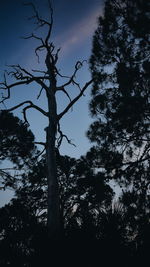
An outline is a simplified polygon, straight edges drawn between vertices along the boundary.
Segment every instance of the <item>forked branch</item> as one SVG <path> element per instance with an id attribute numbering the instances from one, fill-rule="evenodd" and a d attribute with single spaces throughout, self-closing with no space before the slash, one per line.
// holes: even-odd
<path id="1" fill-rule="evenodd" d="M 35 14 L 28 19 L 33 19 L 35 20 L 35 24 L 37 25 L 36 29 L 40 28 L 44 26 L 48 26 L 48 31 L 46 35 L 45 40 L 42 40 L 44 39 L 38 37 L 33 34 L 31 36 L 32 38 L 39 39 L 42 43 L 41 48 L 43 47 L 48 48 L 48 43 L 51 35 L 53 23 L 53 10 L 51 4 L 52 3 L 48 0 L 49 7 L 50 13 L 50 21 L 43 19 L 39 14 L 35 6 L 32 2 L 26 3 L 24 3 L 24 5 L 29 6 L 31 6 L 33 10 L 34 13 Z"/>
<path id="2" fill-rule="evenodd" d="M 68 111 L 80 98 L 84 93 L 85 91 L 93 81 L 94 80 L 89 80 L 91 81 L 87 82 L 81 90 L 79 94 L 70 102 L 67 106 L 58 116 L 58 120 L 60 120 Z"/>
<path id="3" fill-rule="evenodd" d="M 68 135 L 63 134 L 62 130 L 60 128 L 60 124 L 58 121 L 58 125 L 57 123 L 58 127 L 57 130 L 59 134 L 59 137 L 57 139 L 57 148 L 59 148 L 64 138 L 66 139 L 68 143 L 74 146 L 76 146 L 76 145 L 72 143 L 72 141 L 66 136 Z"/>
<path id="4" fill-rule="evenodd" d="M 84 61 L 80 62 L 82 61 L 77 61 L 75 65 L 75 69 L 71 77 L 64 76 L 60 75 L 61 74 L 57 72 L 58 75 L 62 77 L 69 78 L 69 80 L 65 83 L 62 85 L 58 87 L 57 86 L 57 90 L 61 90 L 59 89 L 64 88 L 70 85 L 70 84 L 75 85 L 81 90 L 80 85 L 80 84 L 75 81 L 76 75 L 79 69 L 82 67 L 85 60 Z"/>
<path id="5" fill-rule="evenodd" d="M 7 109 L 8 112 L 10 112 L 26 104 L 30 104 L 23 109 L 23 110 L 25 121 L 27 122 L 26 118 L 25 111 L 30 108 L 33 108 L 37 110 L 44 115 L 48 117 L 48 112 L 44 111 L 43 109 L 36 105 L 31 102 L 33 101 L 28 101 L 30 100 L 26 101 L 25 101 L 11 108 Z"/>
<path id="6" fill-rule="evenodd" d="M 3 96 L 2 94 L 2 99 L 0 102 L 1 103 L 5 103 L 3 102 L 10 98 L 10 89 L 17 86 L 22 85 L 27 85 L 33 82 L 35 82 L 39 85 L 40 85 L 43 91 L 44 88 L 46 92 L 49 93 L 49 89 L 44 81 L 46 80 L 50 80 L 50 78 L 47 72 L 42 72 L 41 70 L 41 73 L 45 74 L 43 75 L 35 76 L 24 68 L 22 67 L 18 64 L 19 65 L 8 65 L 9 68 L 12 68 L 12 70 L 8 72 L 9 71 L 5 71 L 4 74 L 4 81 L 0 83 L 0 89 L 5 90 L 7 90 L 7 96 Z M 11 84 L 8 84 L 7 82 L 6 75 L 10 75 L 16 79 L 17 81 Z M 32 71 L 35 72 L 35 70 Z"/>

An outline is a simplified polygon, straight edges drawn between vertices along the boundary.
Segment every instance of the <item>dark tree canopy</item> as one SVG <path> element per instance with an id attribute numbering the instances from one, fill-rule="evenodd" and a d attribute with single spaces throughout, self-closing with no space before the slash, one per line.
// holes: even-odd
<path id="1" fill-rule="evenodd" d="M 99 146 L 99 157 L 102 165 L 110 175 L 119 179 L 131 183 L 131 179 L 138 183 L 143 180 L 146 181 L 149 167 L 150 129 L 149 123 L 150 117 L 149 106 L 150 108 L 149 79 L 149 47 L 148 43 L 149 39 L 149 28 L 147 27 L 149 19 L 149 5 L 148 1 L 140 0 L 136 1 L 108 0 L 105 5 L 104 15 L 99 18 L 99 24 L 94 36 L 92 55 L 90 61 L 91 70 L 94 81 L 94 85 L 92 91 L 92 99 L 90 105 L 91 114 L 96 118 L 95 122 L 91 125 L 88 134 L 90 140 L 96 142 Z"/>
<path id="2" fill-rule="evenodd" d="M 6 111 L 1 111 L 0 114 L 0 122 L 1 120 L 0 127 L 0 139 L 1 143 L 0 150 L 0 160 L 8 159 L 9 160 L 18 165 L 19 165 L 23 162 L 27 164 L 34 152 L 36 148 L 35 146 L 33 133 L 28 129 L 27 125 L 22 122 L 19 118 L 14 116 L 13 114 Z"/>
<path id="3" fill-rule="evenodd" d="M 150 20 L 150 5 L 149 1 L 141 0 L 127 1 L 129 0 L 107 0 L 105 3 L 104 13 L 99 19 L 98 26 L 93 39 L 93 48 L 90 60 L 90 65 L 92 76 L 94 83 L 92 91 L 92 98 L 90 104 L 90 108 L 91 114 L 95 120 L 89 129 L 87 134 L 91 141 L 97 144 L 92 150 L 97 166 L 103 174 L 109 180 L 116 180 L 123 188 L 123 193 L 120 199 L 127 211 L 128 236 L 136 236 L 137 232 L 141 233 L 135 239 L 135 244 L 142 242 L 139 236 L 149 226 L 150 202 L 150 181 L 149 177 L 150 163 L 150 95 L 149 87 L 150 85 L 149 76 L 150 65 L 149 56 L 149 44 L 150 34 L 148 25 Z"/>
<path id="4" fill-rule="evenodd" d="M 23 172 L 23 168 L 27 171 L 36 161 L 39 153 L 36 147 L 35 142 L 34 135 L 25 123 L 11 113 L 6 111 L 1 111 L 0 114 L 0 165 L 0 181 L 2 186 L 1 189 L 11 188 L 15 188 L 21 176 L 19 174 Z"/>
<path id="5" fill-rule="evenodd" d="M 7 205 L 0 210 L 0 236 L 1 240 L 0 245 L 4 254 L 0 256 L 0 264 L 14 264 L 18 266 L 25 263 L 32 262 L 39 264 L 43 256 L 47 258 L 49 254 L 46 252 L 49 248 L 46 231 L 47 205 L 47 193 L 46 170 L 46 160 L 44 155 L 41 160 L 36 162 L 28 172 L 22 174 L 22 178 L 19 183 L 18 187 L 15 191 L 15 198 Z M 81 256 L 85 261 L 87 257 L 83 254 L 85 250 L 86 242 L 94 242 L 96 236 L 99 232 L 98 226 L 100 211 L 102 212 L 101 207 L 104 209 L 110 206 L 113 193 L 110 187 L 106 185 L 103 179 L 99 179 L 98 175 L 94 175 L 88 160 L 84 157 L 78 160 L 57 154 L 57 169 L 59 185 L 60 209 L 61 213 L 62 229 L 63 234 L 62 239 L 63 245 L 58 252 L 58 244 L 57 245 L 57 251 L 58 253 L 65 256 L 65 264 L 69 258 L 70 253 L 66 255 L 65 248 L 67 243 L 71 244 L 71 255 L 80 251 L 81 248 Z M 9 252 L 9 257 L 7 257 L 7 252 Z M 85 170 L 85 163 L 86 165 L 86 173 Z"/>

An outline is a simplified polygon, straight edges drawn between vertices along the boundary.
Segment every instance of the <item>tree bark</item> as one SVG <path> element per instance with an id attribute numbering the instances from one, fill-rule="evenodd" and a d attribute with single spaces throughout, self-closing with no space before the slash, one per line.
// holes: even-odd
<path id="1" fill-rule="evenodd" d="M 57 176 L 56 159 L 56 154 L 55 145 L 57 129 L 56 110 L 56 101 L 55 96 L 52 97 L 48 96 L 49 117 L 49 124 L 47 128 L 46 129 L 46 148 L 47 168 L 47 172 L 48 192 L 48 218 L 47 222 L 48 228 L 48 235 L 50 239 L 56 240 L 59 238 L 60 234 L 60 217 L 59 196 L 59 189 Z"/>

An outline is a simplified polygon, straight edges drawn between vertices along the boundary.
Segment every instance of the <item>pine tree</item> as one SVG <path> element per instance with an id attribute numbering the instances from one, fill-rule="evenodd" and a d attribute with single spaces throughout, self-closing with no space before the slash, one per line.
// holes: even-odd
<path id="1" fill-rule="evenodd" d="M 108 177 L 116 179 L 121 183 L 133 185 L 138 190 L 148 190 L 149 183 L 148 172 L 149 168 L 150 130 L 149 124 L 150 114 L 149 109 L 150 105 L 149 80 L 149 48 L 148 44 L 149 36 L 149 31 L 148 27 L 149 21 L 149 5 L 148 1 L 142 0 L 130 1 L 114 0 L 108 0 L 105 3 L 104 15 L 99 18 L 98 26 L 93 39 L 93 48 L 90 63 L 91 71 L 94 82 L 92 93 L 92 99 L 90 105 L 91 114 L 95 119 L 94 123 L 90 126 L 88 133 L 90 140 L 97 143 L 99 152 L 99 166 L 105 169 L 105 173 Z"/>

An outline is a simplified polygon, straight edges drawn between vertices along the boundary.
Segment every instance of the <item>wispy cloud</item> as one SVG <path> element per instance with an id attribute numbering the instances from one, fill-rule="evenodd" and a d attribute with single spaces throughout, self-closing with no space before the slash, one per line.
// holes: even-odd
<path id="1" fill-rule="evenodd" d="M 99 9 L 95 9 L 85 17 L 82 19 L 77 23 L 70 27 L 70 29 L 59 36 L 58 35 L 55 39 L 55 42 L 60 46 L 63 53 L 64 54 L 68 53 L 72 50 L 77 46 L 80 45 L 89 38 L 91 38 L 97 26 L 97 19 L 100 15 L 102 12 L 102 10 L 99 6 Z"/>
<path id="2" fill-rule="evenodd" d="M 88 40 L 90 41 L 97 26 L 97 19 L 100 15 L 102 12 L 102 8 L 100 7 L 96 9 L 94 9 L 88 13 L 86 17 L 82 18 L 81 20 L 74 24 L 70 26 L 69 30 L 64 30 L 63 33 L 55 36 L 53 42 L 56 46 L 57 47 L 61 47 L 61 56 L 66 56 L 75 49 L 81 45 Z M 33 53 L 34 49 L 31 48 L 35 46 L 35 44 L 31 42 L 30 44 L 28 43 L 24 44 L 20 49 L 16 55 L 16 53 L 12 56 L 11 61 L 12 62 L 18 62 L 22 63 L 23 60 L 23 65 L 29 67 L 29 69 L 36 65 L 37 63 L 37 59 Z M 22 53 L 23 55 L 27 49 L 28 51 L 27 55 L 26 53 L 26 58 L 22 58 Z M 42 64 L 42 61 L 39 62 Z"/>

